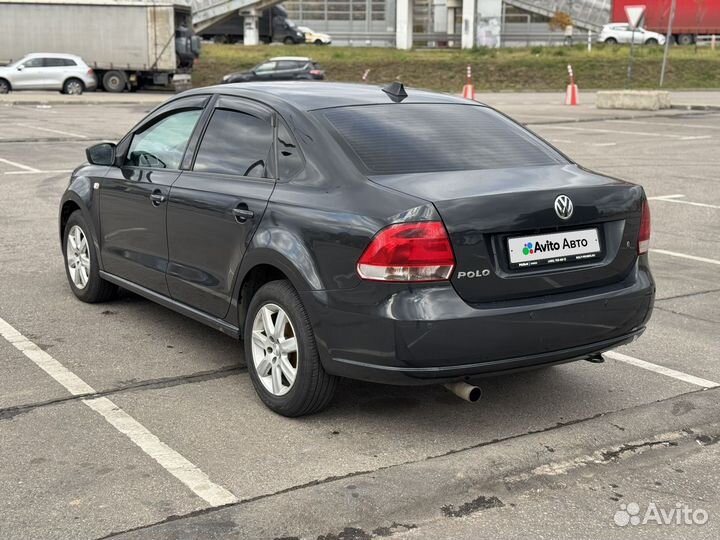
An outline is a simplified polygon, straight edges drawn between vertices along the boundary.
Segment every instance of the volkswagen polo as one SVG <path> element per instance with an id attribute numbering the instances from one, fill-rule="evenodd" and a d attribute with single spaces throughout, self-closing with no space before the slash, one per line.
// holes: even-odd
<path id="1" fill-rule="evenodd" d="M 272 410 L 290 417 L 317 412 L 329 404 L 339 376 L 391 384 L 457 383 L 474 377 L 598 357 L 602 352 L 631 341 L 643 332 L 653 306 L 655 288 L 648 264 L 650 217 L 643 187 L 586 170 L 516 122 L 487 106 L 447 95 L 404 89 L 398 82 L 383 89 L 367 85 L 298 83 L 226 85 L 195 90 L 176 96 L 154 110 L 116 144 L 102 143 L 87 149 L 88 162 L 74 171 L 60 204 L 59 228 L 69 286 L 80 301 L 108 301 L 120 286 L 244 341 L 244 358 L 259 398 Z"/>

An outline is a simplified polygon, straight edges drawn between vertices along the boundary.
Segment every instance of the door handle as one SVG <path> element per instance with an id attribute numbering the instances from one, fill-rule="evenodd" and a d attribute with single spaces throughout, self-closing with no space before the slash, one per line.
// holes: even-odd
<path id="1" fill-rule="evenodd" d="M 160 190 L 154 190 L 150 196 L 151 201 L 154 206 L 158 206 L 162 203 L 165 202 L 166 198 L 162 193 Z"/>
<path id="2" fill-rule="evenodd" d="M 237 222 L 242 223 L 246 222 L 248 218 L 249 219 L 254 217 L 254 212 L 248 209 L 247 204 L 242 204 L 232 210 L 233 215 L 234 215 Z"/>

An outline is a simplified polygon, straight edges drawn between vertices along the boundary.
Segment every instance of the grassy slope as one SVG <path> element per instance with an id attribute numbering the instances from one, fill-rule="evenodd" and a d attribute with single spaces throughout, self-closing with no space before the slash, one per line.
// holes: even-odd
<path id="1" fill-rule="evenodd" d="M 200 60 L 194 71 L 193 79 L 195 87 L 215 84 L 226 73 L 250 68 L 272 56 L 306 55 L 321 63 L 329 80 L 359 82 L 365 69 L 370 69 L 369 82 L 377 84 L 399 79 L 408 85 L 449 92 L 461 92 L 466 65 L 472 65 L 476 90 L 559 90 L 566 84 L 567 64 L 572 64 L 580 87 L 588 89 L 622 88 L 625 84 L 629 47 L 596 45 L 590 55 L 582 46 L 571 48 L 533 48 L 461 51 L 457 50 L 423 50 L 405 51 L 383 48 L 318 47 L 313 45 L 244 47 L 237 45 L 212 45 L 204 45 Z M 698 49 L 691 47 L 675 47 L 671 50 L 666 88 L 720 88 L 720 50 Z M 662 47 L 637 47 L 633 88 L 657 88 L 662 57 Z"/>

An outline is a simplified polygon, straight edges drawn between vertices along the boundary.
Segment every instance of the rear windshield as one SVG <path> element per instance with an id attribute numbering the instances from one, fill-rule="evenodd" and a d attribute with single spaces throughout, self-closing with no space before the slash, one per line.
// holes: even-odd
<path id="1" fill-rule="evenodd" d="M 454 104 L 389 104 L 385 105 L 353 106 L 319 111 L 339 134 L 342 141 L 371 174 L 394 174 L 554 165 L 567 162 L 562 156 L 530 134 L 496 112 L 481 106 Z"/>

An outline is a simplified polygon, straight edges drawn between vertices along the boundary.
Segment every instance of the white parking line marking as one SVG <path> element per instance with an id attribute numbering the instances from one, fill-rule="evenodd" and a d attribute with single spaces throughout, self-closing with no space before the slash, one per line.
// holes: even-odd
<path id="1" fill-rule="evenodd" d="M 695 256 L 666 250 L 652 248 L 650 251 L 656 253 L 682 258 L 712 264 L 720 265 L 720 260 L 713 259 Z"/>
<path id="2" fill-rule="evenodd" d="M 212 482 L 207 475 L 180 454 L 164 443 L 108 398 L 98 397 L 81 400 L 85 405 L 105 418 L 113 427 L 126 436 L 149 456 L 211 506 L 216 507 L 234 503 L 239 500 L 230 491 Z M 93 388 L 36 345 L 3 319 L 0 317 L 0 335 L 55 380 L 68 390 L 73 396 L 91 395 L 97 393 Z"/>
<path id="3" fill-rule="evenodd" d="M 677 128 L 697 129 L 700 130 L 704 129 L 713 130 L 720 130 L 720 127 L 716 126 L 696 124 L 690 124 L 667 122 L 644 121 L 636 120 L 628 120 L 614 119 L 607 122 L 618 123 L 622 123 L 640 125 L 663 126 L 671 126 Z"/>
<path id="4" fill-rule="evenodd" d="M 0 162 L 19 168 L 24 170 L 28 172 L 39 172 L 38 169 L 15 162 L 6 159 L 0 158 Z"/>
<path id="5" fill-rule="evenodd" d="M 651 371 L 689 383 L 698 386 L 705 388 L 715 388 L 720 387 L 720 383 L 718 383 L 701 378 L 672 369 L 642 360 L 614 351 L 610 351 L 602 354 L 606 357 L 625 363 Z"/>
<path id="6" fill-rule="evenodd" d="M 619 134 L 636 135 L 652 137 L 657 137 L 675 139 L 683 139 L 680 136 L 663 133 L 644 132 L 634 131 L 625 131 L 597 128 L 588 128 L 572 126 L 544 125 L 542 129 L 555 129 L 575 131 L 579 131 L 600 133 Z"/>
<path id="7" fill-rule="evenodd" d="M 704 203 L 700 203 L 689 201 L 681 200 L 677 200 L 686 196 L 684 195 L 670 195 L 666 196 L 662 196 L 652 197 L 648 200 L 654 200 L 673 203 L 690 205 L 700 207 L 716 209 L 720 209 L 720 205 L 715 205 Z"/>
<path id="8" fill-rule="evenodd" d="M 106 419 L 112 426 L 125 435 L 148 455 L 157 461 L 160 465 L 186 485 L 197 495 L 214 507 L 230 504 L 239 501 L 236 497 L 226 489 L 212 482 L 207 475 L 181 455 L 163 442 L 127 413 L 106 397 L 84 399 L 83 402 Z"/>
<path id="9" fill-rule="evenodd" d="M 600 147 L 604 147 L 615 146 L 619 143 L 615 142 L 610 142 L 606 143 L 593 143 L 593 146 Z"/>
<path id="10" fill-rule="evenodd" d="M 9 171 L 2 173 L 5 175 L 16 175 L 37 174 L 47 174 L 54 173 L 52 174 L 61 173 L 69 173 L 73 171 L 68 169 L 69 170 L 43 170 L 21 171 Z"/>
<path id="11" fill-rule="evenodd" d="M 70 132 L 63 131 L 54 129 L 35 126 L 29 124 L 25 124 L 19 123 L 18 126 L 22 127 L 26 127 L 32 129 L 44 131 L 52 133 L 70 136 L 78 138 L 87 139 L 87 136 Z"/>
<path id="12" fill-rule="evenodd" d="M 682 198 L 686 196 L 683 194 L 672 194 L 670 195 L 648 197 L 648 200 L 664 200 L 669 199 Z"/>
<path id="13" fill-rule="evenodd" d="M 713 137 L 710 135 L 703 135 L 701 136 L 684 136 L 679 139 L 682 140 L 686 140 L 684 141 L 691 140 L 699 140 L 710 139 Z"/>

